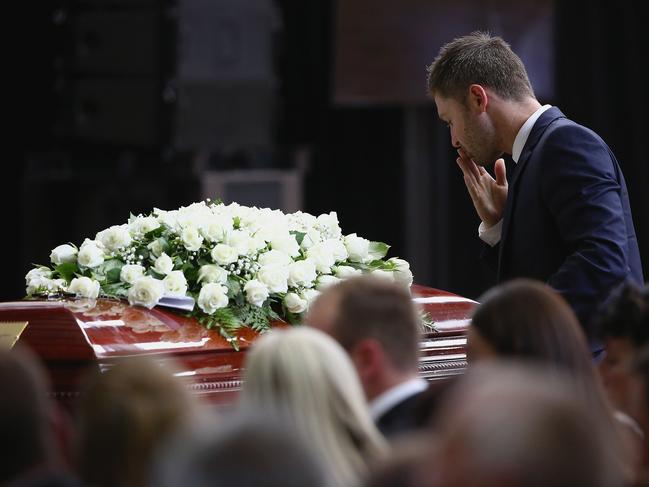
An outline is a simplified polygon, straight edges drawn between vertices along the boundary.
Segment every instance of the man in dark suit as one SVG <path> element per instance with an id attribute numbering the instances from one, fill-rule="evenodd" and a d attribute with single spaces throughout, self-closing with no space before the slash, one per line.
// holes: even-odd
<path id="1" fill-rule="evenodd" d="M 382 433 L 388 438 L 424 426 L 433 412 L 437 399 L 438 389 L 430 389 L 426 381 L 418 377 L 418 364 L 421 327 L 418 312 L 407 289 L 383 279 L 364 276 L 348 279 L 325 290 L 311 306 L 306 321 L 310 325 L 327 333 L 337 340 L 348 353 L 355 367 L 369 403 L 371 413 Z"/>
<path id="2" fill-rule="evenodd" d="M 455 40 L 444 46 L 428 70 L 428 89 L 437 106 L 439 117 L 449 125 L 453 145 L 458 151 L 457 163 L 462 171 L 467 188 L 481 221 L 479 236 L 492 248 L 485 254 L 497 257 L 498 282 L 519 276 L 533 278 L 546 282 L 564 296 L 575 310 L 595 350 L 599 349 L 591 322 L 598 305 L 608 297 L 612 290 L 629 280 L 643 283 L 641 264 L 624 178 L 614 154 L 596 133 L 569 120 L 555 107 L 541 105 L 535 97 L 524 66 L 520 59 L 501 38 L 478 32 Z M 503 152 L 511 155 L 516 164 L 511 181 L 507 181 Z M 483 168 L 494 165 L 495 179 Z"/>

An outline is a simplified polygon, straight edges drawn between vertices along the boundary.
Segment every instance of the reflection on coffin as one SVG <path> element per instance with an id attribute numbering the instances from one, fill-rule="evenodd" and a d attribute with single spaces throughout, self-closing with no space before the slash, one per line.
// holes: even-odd
<path id="1" fill-rule="evenodd" d="M 79 394 L 80 381 L 89 367 L 109 368 L 118 358 L 145 354 L 159 356 L 161 360 L 170 355 L 176 359 L 180 366 L 179 374 L 191 379 L 191 388 L 198 394 L 217 404 L 231 403 L 241 386 L 241 376 L 245 351 L 256 337 L 256 333 L 249 329 L 243 329 L 239 335 L 241 352 L 234 351 L 228 342 L 215 331 L 206 329 L 191 318 L 160 308 L 148 309 L 130 306 L 126 302 L 99 298 L 96 302 L 84 300 L 0 302 L 0 322 L 28 321 L 27 325 L 18 342 L 32 348 L 43 360 L 51 376 L 54 397 L 69 406 Z M 475 302 L 444 291 L 413 285 L 413 299 L 424 308 L 435 323 L 436 331 L 425 333 L 421 344 L 420 375 L 430 381 L 442 380 L 462 372 L 466 366 L 465 330 Z"/>

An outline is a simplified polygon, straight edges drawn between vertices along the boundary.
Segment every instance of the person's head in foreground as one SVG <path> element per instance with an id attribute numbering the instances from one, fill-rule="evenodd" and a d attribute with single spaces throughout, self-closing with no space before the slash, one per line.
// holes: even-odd
<path id="1" fill-rule="evenodd" d="M 224 425 L 217 428 L 208 427 L 178 442 L 161 457 L 156 472 L 155 485 L 162 487 L 210 487 L 214 486 L 233 487 L 328 487 L 328 473 L 314 454 L 309 444 L 299 439 L 290 428 L 275 418 L 267 417 L 261 412 L 254 417 L 229 417 Z"/>
<path id="2" fill-rule="evenodd" d="M 641 347 L 649 342 L 649 286 L 641 288 L 631 283 L 624 287 L 615 295 L 607 308 L 603 311 L 598 324 L 600 333 L 603 339 L 606 351 L 605 356 L 599 365 L 599 371 L 607 393 L 614 406 L 618 409 L 633 416 L 629 397 L 630 377 L 629 367 L 635 355 Z"/>
<path id="3" fill-rule="evenodd" d="M 625 485 L 610 429 L 604 428 L 598 415 L 574 390 L 572 382 L 558 372 L 545 370 L 520 363 L 498 363 L 494 362 L 471 369 L 448 398 L 442 408 L 437 425 L 439 434 L 435 459 L 430 462 L 426 485 L 442 487 L 613 487 Z"/>
<path id="4" fill-rule="evenodd" d="M 421 320 L 417 309 L 408 290 L 402 286 L 382 279 L 370 276 L 361 276 L 348 279 L 326 289 L 311 306 L 306 321 L 309 325 L 322 331 L 333 337 L 348 353 L 357 371 L 367 397 L 370 401 L 385 391 L 418 375 L 419 344 L 422 328 Z"/>
<path id="5" fill-rule="evenodd" d="M 293 426 L 298 434 L 307 439 L 333 478 L 335 484 L 340 486 L 357 485 L 366 475 L 370 464 L 385 454 L 386 448 L 384 440 L 372 422 L 360 384 L 349 358 L 342 348 L 330 337 L 319 331 L 308 327 L 272 331 L 260 337 L 253 345 L 247 357 L 241 400 L 242 411 L 254 415 L 261 411 L 267 417 L 277 417 Z"/>
<path id="6" fill-rule="evenodd" d="M 585 336 L 573 311 L 564 299 L 546 284 L 526 279 L 516 279 L 494 287 L 479 299 L 481 304 L 475 309 L 467 337 L 467 352 L 470 365 L 497 359 L 512 359 L 525 362 L 564 374 L 573 384 L 574 391 L 597 413 L 600 423 L 611 430 L 611 436 L 617 443 L 617 449 L 622 460 L 626 458 L 633 464 L 635 445 L 633 432 L 627 431 L 628 427 L 615 419 L 596 372 Z"/>
<path id="7" fill-rule="evenodd" d="M 56 467 L 56 448 L 53 431 L 53 406 L 46 395 L 49 389 L 45 372 L 38 360 L 27 348 L 18 348 L 11 350 L 0 350 L 0 386 L 2 390 L 0 397 L 0 428 L 2 441 L 5 445 L 0 470 L 0 484 L 5 485 L 9 482 L 32 477 Z"/>
<path id="8" fill-rule="evenodd" d="M 79 411 L 77 452 L 79 473 L 86 484 L 96 486 L 149 486 L 150 469 L 158 449 L 181 430 L 190 426 L 191 422 L 197 415 L 199 409 L 184 382 L 173 375 L 175 369 L 167 360 L 164 364 L 149 357 L 141 357 L 123 360 L 104 373 L 97 372 L 89 380 L 82 398 Z"/>
<path id="9" fill-rule="evenodd" d="M 470 361 L 479 361 L 490 358 L 499 357 L 527 359 L 542 362 L 553 367 L 591 373 L 593 369 L 592 362 L 585 336 L 573 311 L 564 299 L 550 287 L 540 282 L 528 279 L 516 279 L 496 286 L 488 291 L 479 299 L 480 303 L 474 311 L 468 333 L 468 357 Z"/>

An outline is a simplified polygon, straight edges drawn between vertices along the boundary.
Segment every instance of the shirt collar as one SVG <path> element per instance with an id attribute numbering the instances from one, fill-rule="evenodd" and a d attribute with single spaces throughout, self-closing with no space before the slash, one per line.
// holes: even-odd
<path id="1" fill-rule="evenodd" d="M 521 155 L 522 151 L 534 125 L 539 117 L 548 109 L 552 106 L 547 104 L 538 109 L 527 119 L 518 132 L 515 138 L 512 150 L 512 159 L 517 163 Z"/>
<path id="2" fill-rule="evenodd" d="M 390 409 L 404 400 L 427 389 L 428 384 L 424 379 L 418 378 L 413 378 L 394 387 L 384 392 L 371 401 L 369 405 L 371 415 L 375 421 Z"/>

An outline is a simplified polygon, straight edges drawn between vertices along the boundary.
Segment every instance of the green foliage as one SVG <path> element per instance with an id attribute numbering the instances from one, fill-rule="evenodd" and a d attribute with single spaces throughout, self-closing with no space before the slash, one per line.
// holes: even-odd
<path id="1" fill-rule="evenodd" d="M 303 232 L 293 231 L 289 233 L 293 235 L 294 235 L 295 238 L 299 246 L 300 245 L 301 245 L 306 235 L 307 234 Z"/>
<path id="2" fill-rule="evenodd" d="M 120 279 L 121 268 L 113 268 L 106 272 L 106 282 L 109 283 L 117 283 L 121 280 Z"/>
<path id="3" fill-rule="evenodd" d="M 241 307 L 235 308 L 242 322 L 246 323 L 249 327 L 258 332 L 262 332 L 270 329 L 270 324 L 268 316 L 269 306 L 259 307 L 247 303 Z"/>
<path id="4" fill-rule="evenodd" d="M 69 283 L 73 278 L 79 271 L 79 266 L 75 263 L 64 263 L 55 267 L 55 272 L 64 280 Z"/>
<path id="5" fill-rule="evenodd" d="M 369 249 L 369 253 L 370 257 L 374 260 L 382 259 L 386 256 L 390 246 L 382 242 L 370 242 Z"/>

